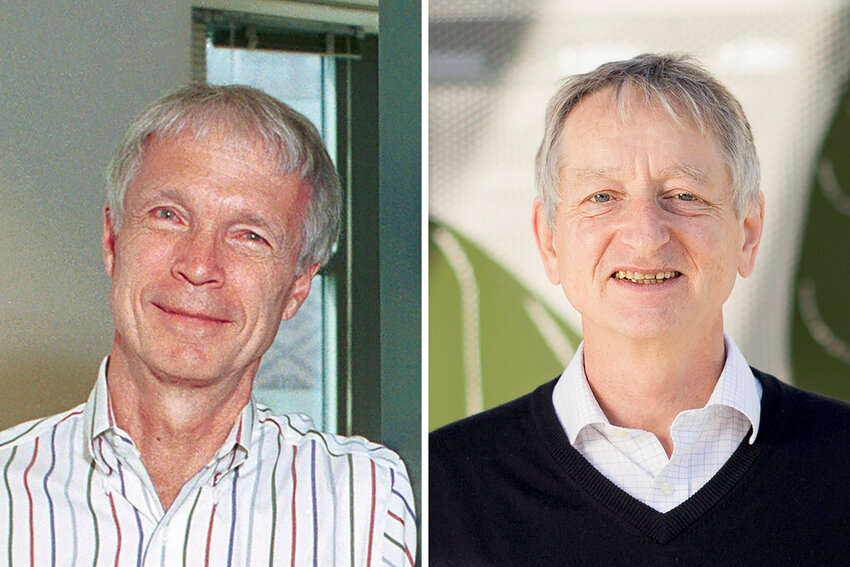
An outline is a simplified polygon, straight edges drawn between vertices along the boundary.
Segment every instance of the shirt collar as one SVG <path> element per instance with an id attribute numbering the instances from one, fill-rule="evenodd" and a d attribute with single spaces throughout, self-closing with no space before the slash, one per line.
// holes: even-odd
<path id="1" fill-rule="evenodd" d="M 257 422 L 257 412 L 256 403 L 252 395 L 248 403 L 242 411 L 239 416 L 222 446 L 216 453 L 215 458 L 221 458 L 227 456 L 233 451 L 238 451 L 246 456 L 250 449 L 250 442 L 252 438 L 254 427 Z"/>
<path id="2" fill-rule="evenodd" d="M 574 444 L 579 432 L 586 426 L 597 424 L 609 424 L 608 420 L 595 398 L 589 386 L 583 366 L 583 341 L 578 347 L 573 357 L 559 379 L 553 391 L 553 403 L 557 414 L 567 434 L 570 443 Z"/>
<path id="3" fill-rule="evenodd" d="M 131 436 L 116 426 L 107 387 L 106 375 L 109 357 L 105 357 L 100 365 L 96 382 L 85 406 L 83 418 L 86 446 L 89 450 L 92 457 L 97 461 L 101 459 L 100 450 L 96 446 L 98 438 L 104 437 L 106 442 L 113 443 L 113 436 L 106 433 L 112 433 L 126 441 L 132 444 Z M 219 450 L 215 453 L 214 459 L 219 459 L 234 454 L 230 468 L 241 463 L 248 454 L 254 429 L 258 418 L 258 412 L 255 401 L 252 397 L 235 422 L 227 438 Z"/>
<path id="4" fill-rule="evenodd" d="M 115 426 L 107 390 L 106 377 L 106 371 L 108 364 L 108 357 L 105 357 L 101 363 L 95 385 L 87 401 L 83 414 L 84 434 L 87 447 L 95 461 L 99 460 L 100 452 L 95 446 L 96 440 L 110 431 L 118 432 L 118 428 Z"/>
<path id="5" fill-rule="evenodd" d="M 749 440 L 750 444 L 754 443 L 759 429 L 762 388 L 760 382 L 756 379 L 743 355 L 730 336 L 724 333 L 724 339 L 726 350 L 726 359 L 722 372 L 706 406 L 718 405 L 730 407 L 740 412 L 751 422 L 752 432 Z"/>
<path id="6" fill-rule="evenodd" d="M 583 341 L 558 381 L 553 392 L 553 402 L 557 415 L 563 426 L 571 444 L 573 444 L 581 430 L 590 425 L 610 423 L 596 400 L 588 383 L 583 364 Z M 760 420 L 760 402 L 762 391 L 761 385 L 753 374 L 743 355 L 729 336 L 724 332 L 724 340 L 726 348 L 726 360 L 717 383 L 706 405 L 719 405 L 733 408 L 745 416 L 751 422 L 752 430 L 749 443 L 754 443 L 758 432 Z"/>

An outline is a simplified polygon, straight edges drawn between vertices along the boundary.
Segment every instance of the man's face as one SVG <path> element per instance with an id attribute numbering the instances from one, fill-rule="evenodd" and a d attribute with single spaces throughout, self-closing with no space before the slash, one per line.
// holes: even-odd
<path id="1" fill-rule="evenodd" d="M 565 121 L 559 167 L 562 202 L 558 205 L 553 232 L 546 224 L 539 200 L 535 203 L 535 233 L 549 280 L 561 285 L 568 299 L 582 316 L 584 337 L 670 338 L 722 330 L 722 306 L 732 290 L 737 272 L 746 277 L 752 272 L 763 223 L 763 206 L 753 206 L 740 220 L 733 210 L 730 174 L 712 134 L 703 135 L 690 119 L 678 125 L 662 110 L 646 105 L 641 97 L 630 93 L 631 114 L 624 122 L 612 105 L 611 89 L 605 89 L 580 102 Z"/>
<path id="2" fill-rule="evenodd" d="M 146 146 L 141 168 L 126 191 L 121 229 L 117 236 L 105 214 L 103 244 L 106 270 L 111 279 L 111 309 L 116 329 L 115 344 L 131 366 L 139 364 L 159 376 L 190 381 L 199 385 L 245 375 L 246 370 L 256 370 L 260 357 L 272 343 L 282 318 L 291 318 L 307 296 L 317 265 L 296 274 L 304 214 L 309 198 L 309 187 L 295 176 L 282 176 L 274 172 L 260 145 L 228 143 L 214 133 L 196 141 L 189 133 L 169 139 L 154 138 Z"/>

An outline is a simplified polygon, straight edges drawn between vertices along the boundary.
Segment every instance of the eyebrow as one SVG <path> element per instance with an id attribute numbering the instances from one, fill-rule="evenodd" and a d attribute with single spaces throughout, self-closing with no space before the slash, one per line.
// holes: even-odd
<path id="1" fill-rule="evenodd" d="M 706 175 L 702 170 L 697 167 L 685 164 L 668 167 L 661 171 L 659 177 L 663 179 L 680 178 L 686 178 L 691 179 L 700 183 L 705 183 L 707 179 Z M 581 182 L 587 182 L 616 177 L 620 170 L 617 168 L 606 168 L 576 168 L 571 171 Z"/>
<path id="2" fill-rule="evenodd" d="M 707 175 L 699 168 L 685 164 L 673 166 L 662 171 L 661 176 L 666 179 L 675 178 L 688 178 L 701 183 L 705 183 L 707 180 Z"/>
<path id="3" fill-rule="evenodd" d="M 615 168 L 576 168 L 571 171 L 580 181 L 584 182 L 593 181 L 601 179 L 606 179 L 614 177 L 618 170 Z"/>
<path id="4" fill-rule="evenodd" d="M 166 185 L 153 188 L 148 196 L 141 202 L 144 207 L 156 201 L 164 198 L 172 200 L 181 204 L 183 203 L 183 199 L 180 193 L 174 189 Z"/>

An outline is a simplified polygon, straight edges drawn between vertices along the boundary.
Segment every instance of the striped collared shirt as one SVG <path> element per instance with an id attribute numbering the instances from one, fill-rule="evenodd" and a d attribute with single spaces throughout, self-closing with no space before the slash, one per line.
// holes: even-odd
<path id="1" fill-rule="evenodd" d="M 728 335 L 724 335 L 727 356 L 724 367 L 710 398 L 703 408 L 683 411 L 676 416 L 670 429 L 675 448 L 669 458 L 657 437 L 650 432 L 613 426 L 602 411 L 589 386 L 583 364 L 583 343 L 579 348 L 556 385 L 552 395 L 555 410 L 573 447 L 600 472 L 625 492 L 658 511 L 667 512 L 693 495 L 717 473 L 752 429 L 749 442 L 754 443 L 758 432 L 760 416 L 761 384 L 756 380 L 743 355 Z"/>
<path id="2" fill-rule="evenodd" d="M 316 432 L 308 418 L 301 415 L 272 416 L 268 409 L 250 401 L 212 461 L 185 484 L 168 510 L 164 510 L 131 438 L 114 424 L 107 391 L 104 361 L 89 401 L 65 413 L 16 426 L 0 434 L 0 564 L 14 565 L 171 566 L 411 566 L 415 553 L 416 531 L 411 488 L 403 463 L 393 451 L 357 436 L 349 438 Z"/>

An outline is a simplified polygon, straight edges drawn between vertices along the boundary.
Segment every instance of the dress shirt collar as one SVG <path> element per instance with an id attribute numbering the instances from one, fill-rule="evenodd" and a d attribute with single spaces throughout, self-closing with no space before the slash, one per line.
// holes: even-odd
<path id="1" fill-rule="evenodd" d="M 600 407 L 589 386 L 583 364 L 583 343 L 581 343 L 572 359 L 558 381 L 553 392 L 553 402 L 558 416 L 567 434 L 569 441 L 573 445 L 581 430 L 590 425 L 601 424 L 610 425 L 609 421 Z M 705 407 L 717 405 L 733 408 L 745 416 L 751 422 L 752 432 L 749 440 L 750 444 L 754 443 L 759 429 L 760 413 L 761 385 L 753 374 L 743 355 L 730 337 L 724 331 L 724 339 L 726 350 L 726 360 L 718 381 Z"/>
<path id="2" fill-rule="evenodd" d="M 116 425 L 107 386 L 106 374 L 108 365 L 108 357 L 105 357 L 100 366 L 96 382 L 86 404 L 83 419 L 86 445 L 93 459 L 100 464 L 109 467 L 104 461 L 98 439 L 102 438 L 106 442 L 114 444 L 121 440 L 127 444 L 134 445 L 128 433 L 122 430 Z M 256 403 L 252 397 L 236 421 L 223 445 L 215 454 L 214 459 L 218 460 L 233 455 L 228 469 L 240 465 L 248 455 L 253 432 L 258 418 Z"/>

